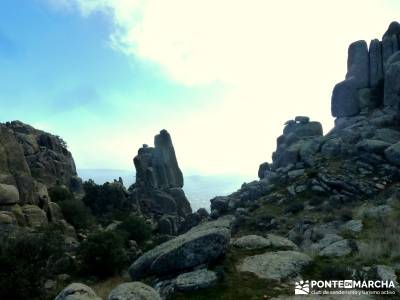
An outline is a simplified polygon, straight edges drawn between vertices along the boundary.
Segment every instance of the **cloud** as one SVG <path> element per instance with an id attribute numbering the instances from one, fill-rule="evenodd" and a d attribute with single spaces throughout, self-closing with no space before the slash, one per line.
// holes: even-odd
<path id="1" fill-rule="evenodd" d="M 257 165 L 263 161 L 268 160 L 276 145 L 274 140 L 280 134 L 284 121 L 297 115 L 309 115 L 312 119 L 321 121 L 326 132 L 332 126 L 333 120 L 330 115 L 330 96 L 334 84 L 344 79 L 347 56 L 347 48 L 350 42 L 361 39 L 370 39 L 381 36 L 390 22 L 399 16 L 399 8 L 392 5 L 394 1 L 364 0 L 343 0 L 331 1 L 309 0 L 297 1 L 233 0 L 136 0 L 63 0 L 79 9 L 84 17 L 96 12 L 104 12 L 112 17 L 115 27 L 109 44 L 118 51 L 122 51 L 130 57 L 158 66 L 168 79 L 187 86 L 207 86 L 218 81 L 225 87 L 225 91 L 213 106 L 194 111 L 167 124 L 174 137 L 175 144 L 179 145 L 182 164 L 190 167 L 195 166 L 211 172 L 220 170 L 256 173 Z M 199 154 L 206 163 L 199 166 Z"/>

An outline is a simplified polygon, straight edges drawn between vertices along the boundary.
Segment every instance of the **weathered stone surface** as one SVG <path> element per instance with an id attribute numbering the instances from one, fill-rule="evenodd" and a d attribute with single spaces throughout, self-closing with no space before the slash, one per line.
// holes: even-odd
<path id="1" fill-rule="evenodd" d="M 398 41 L 397 36 L 389 36 L 382 39 L 382 54 L 383 66 L 384 74 L 387 70 L 387 66 L 388 68 L 387 62 L 390 56 L 392 56 L 397 50 L 398 52 Z"/>
<path id="2" fill-rule="evenodd" d="M 64 289 L 56 296 L 55 300 L 102 300 L 101 298 L 97 296 L 95 292 L 89 287 L 83 284 L 79 283 L 73 283 L 69 285 Z"/>
<path id="3" fill-rule="evenodd" d="M 397 51 L 393 53 L 388 59 L 386 63 L 386 66 L 389 66 L 396 63 L 400 62 L 400 51 Z"/>
<path id="4" fill-rule="evenodd" d="M 292 133 L 297 136 L 301 138 L 306 137 L 321 136 L 323 133 L 322 127 L 321 123 L 313 121 L 312 122 L 300 123 L 289 124 L 285 126 L 283 133 L 286 136 L 290 134 L 288 133 Z"/>
<path id="5" fill-rule="evenodd" d="M 271 247 L 278 248 L 283 248 L 287 250 L 296 250 L 298 247 L 290 240 L 286 238 L 276 235 L 272 234 L 268 234 L 267 237 L 267 239 L 270 243 Z"/>
<path id="6" fill-rule="evenodd" d="M 358 148 L 358 149 L 373 153 L 383 154 L 385 149 L 387 149 L 392 144 L 383 141 L 370 139 L 366 139 L 361 141 L 355 146 Z"/>
<path id="7" fill-rule="evenodd" d="M 239 248 L 249 250 L 257 250 L 265 248 L 271 246 L 271 241 L 261 236 L 255 235 L 247 235 L 234 240 L 232 243 L 233 246 Z"/>
<path id="8" fill-rule="evenodd" d="M 338 234 L 327 234 L 317 243 L 315 243 L 310 246 L 311 249 L 317 252 L 322 251 L 320 250 L 324 249 L 332 244 L 333 244 L 339 241 L 342 241 L 343 239 L 342 237 L 337 235 Z"/>
<path id="9" fill-rule="evenodd" d="M 369 56 L 367 43 L 363 39 L 352 43 L 349 47 L 348 51 L 348 55 L 347 70 L 346 79 L 352 78 L 356 88 L 363 88 L 369 86 Z"/>
<path id="10" fill-rule="evenodd" d="M 352 250 L 349 244 L 348 240 L 341 240 L 331 244 L 320 251 L 319 255 L 325 257 L 338 257 L 345 256 L 351 253 Z"/>
<path id="11" fill-rule="evenodd" d="M 139 282 L 131 282 L 127 283 L 123 283 L 114 288 L 110 293 L 107 300 L 161 300 L 161 298 L 157 291 L 156 291 L 151 287 L 143 283 Z"/>
<path id="12" fill-rule="evenodd" d="M 175 152 L 170 135 L 166 130 L 162 130 L 159 134 L 155 136 L 154 143 L 155 147 L 153 148 L 146 145 L 139 149 L 138 154 L 134 159 L 134 163 L 136 168 L 136 182 L 148 188 L 160 188 L 183 187 L 183 176 L 176 159 Z"/>
<path id="13" fill-rule="evenodd" d="M 178 290 L 187 292 L 188 291 L 192 291 L 200 289 L 208 288 L 213 286 L 218 282 L 218 278 L 215 272 L 205 269 L 202 269 L 187 273 L 179 275 L 176 279 L 176 286 Z"/>
<path id="14" fill-rule="evenodd" d="M 384 92 L 384 105 L 387 106 L 391 107 L 398 108 L 398 107 L 400 100 L 400 95 L 399 97 L 400 89 L 400 63 L 394 63 L 396 64 L 389 65 L 388 68 L 385 73 Z"/>
<path id="15" fill-rule="evenodd" d="M 400 34 L 400 24 L 396 21 L 392 21 L 394 22 L 391 22 L 387 30 L 384 34 L 382 38 L 390 37 L 391 36 Z"/>
<path id="16" fill-rule="evenodd" d="M 149 274 L 159 275 L 169 273 L 194 267 L 214 260 L 225 252 L 230 239 L 230 232 L 231 220 L 224 216 L 221 220 L 217 220 L 213 222 L 205 222 L 193 228 L 186 233 L 166 242 L 147 252 L 134 262 L 129 269 L 129 273 L 133 280 L 138 279 Z"/>
<path id="17" fill-rule="evenodd" d="M 393 281 L 393 282 L 398 290 L 399 286 L 395 270 L 392 267 L 384 265 L 375 265 L 377 266 L 373 266 L 369 272 L 370 277 L 374 279 L 377 279 L 383 281 L 389 281 L 387 282 Z"/>
<path id="18" fill-rule="evenodd" d="M 274 280 L 281 280 L 296 276 L 302 269 L 311 263 L 312 259 L 308 256 L 306 254 L 294 251 L 280 251 L 276 252 L 269 252 L 259 255 L 251 256 L 244 259 L 237 267 L 239 272 L 248 272 L 252 273 L 258 277 L 263 279 Z"/>
<path id="19" fill-rule="evenodd" d="M 0 182 L 0 205 L 6 205 L 15 204 L 19 202 L 19 193 L 17 188 L 13 185 L 5 184 L 1 184 Z"/>
<path id="20" fill-rule="evenodd" d="M 387 148 L 384 152 L 386 159 L 391 163 L 395 165 L 400 166 L 400 142 L 397 142 L 397 143 Z"/>
<path id="21" fill-rule="evenodd" d="M 48 218 L 50 222 L 54 222 L 59 221 L 63 219 L 63 215 L 60 207 L 57 203 L 53 202 L 49 202 L 48 205 Z"/>
<path id="22" fill-rule="evenodd" d="M 370 73 L 370 85 L 373 87 L 377 85 L 382 79 L 383 81 L 383 69 L 382 50 L 382 46 L 380 41 L 376 39 L 375 39 L 370 42 L 369 51 Z"/>
<path id="23" fill-rule="evenodd" d="M 341 138 L 334 138 L 327 140 L 321 147 L 321 154 L 325 156 L 330 157 L 336 156 L 340 154 L 342 148 L 343 142 Z"/>
<path id="24" fill-rule="evenodd" d="M 138 203 L 141 212 L 145 215 L 152 218 L 155 214 L 158 217 L 163 214 L 174 215 L 184 218 L 193 212 L 192 211 L 190 204 L 183 190 L 183 175 L 178 165 L 174 149 L 170 135 L 166 130 L 161 130 L 154 140 L 155 147 L 149 147 L 146 145 L 139 149 L 137 155 L 134 159 L 134 163 L 136 170 L 136 182 L 131 188 L 132 193 L 131 198 Z"/>
<path id="25" fill-rule="evenodd" d="M 258 174 L 258 176 L 261 180 L 262 179 L 266 176 L 265 175 L 266 172 L 271 170 L 271 167 L 269 163 L 267 162 L 262 163 L 259 167 Z"/>
<path id="26" fill-rule="evenodd" d="M 351 220 L 345 223 L 341 226 L 341 230 L 349 231 L 350 232 L 355 233 L 359 233 L 361 232 L 363 228 L 363 224 L 361 220 Z"/>
<path id="27" fill-rule="evenodd" d="M 400 141 L 400 132 L 396 130 L 389 128 L 379 128 L 375 130 L 375 133 L 372 139 L 379 140 L 392 144 L 394 144 Z"/>
<path id="28" fill-rule="evenodd" d="M 353 116 L 358 114 L 360 110 L 359 106 L 357 89 L 358 85 L 354 78 L 349 78 L 337 84 L 336 85 L 333 90 L 331 102 L 331 112 L 333 117 L 348 117 Z"/>
<path id="29" fill-rule="evenodd" d="M 177 210 L 178 215 L 183 216 L 185 216 L 191 213 L 192 213 L 192 209 L 190 203 L 187 198 L 182 188 L 170 188 L 166 190 L 168 194 L 170 194 L 174 199 L 176 204 Z"/>
<path id="30" fill-rule="evenodd" d="M 159 233 L 173 236 L 177 234 L 177 227 L 175 217 L 173 216 L 163 215 L 158 222 L 158 229 Z"/>
<path id="31" fill-rule="evenodd" d="M 37 206 L 35 205 L 26 205 L 22 207 L 22 211 L 26 221 L 27 225 L 31 227 L 39 227 L 48 223 L 48 220 L 46 216 L 46 213 Z"/>
<path id="32" fill-rule="evenodd" d="M 310 120 L 310 118 L 306 116 L 296 116 L 294 120 L 296 121 L 294 122 L 296 122 L 304 124 L 308 123 Z"/>

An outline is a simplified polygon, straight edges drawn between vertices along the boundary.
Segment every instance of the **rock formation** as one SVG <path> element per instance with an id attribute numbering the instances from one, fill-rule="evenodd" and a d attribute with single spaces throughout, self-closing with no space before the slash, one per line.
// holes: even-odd
<path id="1" fill-rule="evenodd" d="M 165 234 L 174 235 L 178 233 L 180 223 L 193 212 L 182 188 L 184 183 L 183 176 L 178 164 L 170 135 L 166 130 L 161 130 L 159 134 L 154 137 L 154 147 L 150 147 L 146 145 L 139 149 L 133 161 L 136 169 L 136 182 L 131 188 L 132 196 L 137 203 L 142 213 L 157 220 L 159 231 Z"/>
<path id="2" fill-rule="evenodd" d="M 166 130 L 161 130 L 159 134 L 155 136 L 154 141 L 155 147 L 149 147 L 146 145 L 139 149 L 138 154 L 134 159 L 134 163 L 136 170 L 136 184 L 146 189 L 183 188 L 183 175 L 178 165 L 174 149 L 170 135 Z"/>
<path id="3" fill-rule="evenodd" d="M 0 124 L 0 212 L 15 220 L 15 225 L 35 227 L 45 224 L 49 221 L 57 221 L 62 219 L 61 211 L 56 203 L 51 202 L 48 192 L 48 188 L 58 185 L 63 185 L 73 192 L 82 193 L 82 187 L 81 181 L 77 174 L 73 158 L 62 139 L 58 137 L 37 129 L 18 121 Z M 0 232 L 3 226 L 0 223 Z"/>

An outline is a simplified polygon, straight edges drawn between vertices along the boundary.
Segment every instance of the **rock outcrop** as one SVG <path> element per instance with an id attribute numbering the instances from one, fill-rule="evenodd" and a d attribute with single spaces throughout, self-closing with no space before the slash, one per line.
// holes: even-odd
<path id="1" fill-rule="evenodd" d="M 179 230 L 180 225 L 192 212 L 190 204 L 182 188 L 184 183 L 182 172 L 179 167 L 170 135 L 166 130 L 161 130 L 159 134 L 155 136 L 153 148 L 146 145 L 139 149 L 137 155 L 134 159 L 134 163 L 136 170 L 136 183 L 130 188 L 134 201 L 138 203 L 141 213 L 156 220 L 160 231 L 164 234 L 172 235 L 176 235 Z"/>
<path id="2" fill-rule="evenodd" d="M 65 143 L 61 138 L 37 129 L 18 121 L 0 124 L 0 212 L 13 214 L 16 221 L 15 227 L 20 226 L 37 227 L 48 223 L 62 220 L 62 214 L 57 204 L 52 202 L 49 196 L 48 189 L 56 185 L 62 185 L 74 193 L 82 194 L 82 185 L 81 180 L 77 175 L 73 158 Z"/>
<path id="3" fill-rule="evenodd" d="M 183 175 L 178 165 L 174 149 L 170 135 L 166 130 L 161 130 L 159 134 L 154 137 L 154 147 L 149 147 L 146 145 L 139 149 L 138 154 L 134 159 L 134 163 L 136 170 L 136 184 L 146 189 L 158 189 L 183 187 Z"/>

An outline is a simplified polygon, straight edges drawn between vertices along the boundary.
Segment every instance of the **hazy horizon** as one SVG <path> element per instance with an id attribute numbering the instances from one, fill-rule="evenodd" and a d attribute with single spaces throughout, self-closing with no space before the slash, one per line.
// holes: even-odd
<path id="1" fill-rule="evenodd" d="M 183 188 L 194 212 L 195 211 L 200 208 L 205 208 L 210 211 L 210 204 L 209 200 L 216 196 L 222 196 L 230 194 L 239 189 L 242 183 L 251 181 L 257 178 L 246 177 L 238 175 L 231 175 L 227 174 L 223 175 L 213 175 L 207 176 L 203 175 L 187 174 L 184 173 L 184 186 Z M 135 171 L 123 169 L 118 170 L 102 169 L 78 169 L 77 171 L 79 176 L 84 180 L 92 179 L 98 184 L 102 184 L 106 182 L 111 182 L 119 177 L 123 178 L 124 186 L 127 188 L 134 183 L 135 177 Z"/>

